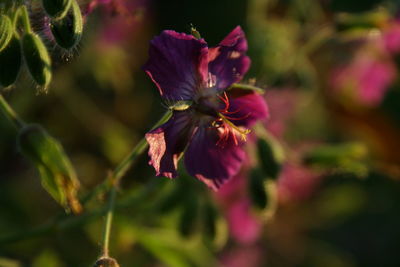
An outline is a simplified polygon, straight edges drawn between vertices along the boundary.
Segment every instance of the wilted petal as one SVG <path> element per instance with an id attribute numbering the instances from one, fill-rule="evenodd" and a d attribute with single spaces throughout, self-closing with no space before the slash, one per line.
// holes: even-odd
<path id="1" fill-rule="evenodd" d="M 169 121 L 157 128 L 147 133 L 145 137 L 150 146 L 148 154 L 149 154 L 150 158 L 149 164 L 155 168 L 157 176 L 164 176 L 170 178 L 176 177 L 177 163 L 180 156 L 185 148 L 189 138 L 191 131 L 190 111 L 176 111 L 170 119 Z"/>
<path id="2" fill-rule="evenodd" d="M 241 146 L 236 144 L 233 135 L 230 134 L 224 142 L 221 142 L 217 145 L 221 135 L 221 128 L 215 128 L 199 127 L 192 138 L 185 154 L 185 165 L 189 174 L 197 178 L 202 181 L 214 190 L 218 190 L 219 187 L 230 178 L 237 174 L 242 164 L 245 154 L 244 150 Z"/>
<path id="3" fill-rule="evenodd" d="M 209 71 L 211 74 L 216 76 L 216 87 L 219 89 L 225 89 L 233 83 L 240 81 L 248 70 L 250 66 L 250 58 L 245 55 L 247 48 L 247 41 L 243 32 L 240 26 L 237 26 L 232 32 L 228 34 L 222 42 L 217 47 L 209 49 Z"/>
<path id="4" fill-rule="evenodd" d="M 207 45 L 203 39 L 197 39 L 191 35 L 180 33 L 174 31 L 166 30 L 152 40 L 149 52 L 149 59 L 143 68 L 157 86 L 162 97 L 169 100 L 191 100 L 199 84 L 203 83 L 207 74 L 207 56 L 208 50 Z"/>
<path id="5" fill-rule="evenodd" d="M 258 120 L 267 119 L 269 116 L 269 112 L 267 104 L 263 96 L 253 91 L 247 90 L 243 90 L 236 89 L 228 91 L 229 107 L 227 117 L 231 118 L 231 120 L 235 125 L 240 126 L 250 127 Z"/>

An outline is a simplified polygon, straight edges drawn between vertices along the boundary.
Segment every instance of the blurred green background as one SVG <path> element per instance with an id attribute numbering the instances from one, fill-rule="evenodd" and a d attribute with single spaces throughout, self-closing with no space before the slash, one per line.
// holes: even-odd
<path id="1" fill-rule="evenodd" d="M 62 50 L 50 41 L 45 41 L 53 60 L 53 80 L 47 93 L 39 93 L 25 68 L 13 88 L 2 89 L 2 94 L 25 121 L 39 123 L 61 142 L 74 165 L 82 185 L 81 194 L 89 193 L 122 160 L 165 111 L 155 86 L 141 69 L 146 60 L 150 40 L 166 28 L 188 33 L 192 23 L 211 46 L 216 46 L 236 25 L 241 25 L 247 36 L 252 66 L 244 81 L 254 84 L 266 90 L 265 96 L 271 112 L 271 120 L 264 125 L 271 135 L 269 142 L 276 142 L 286 153 L 277 181 L 269 181 L 267 204 L 260 208 L 246 183 L 221 195 L 209 191 L 202 183 L 188 176 L 182 167 L 178 179 L 156 178 L 146 155 L 142 155 L 122 181 L 111 239 L 111 254 L 123 266 L 313 266 L 317 267 L 366 266 L 400 266 L 398 251 L 400 247 L 400 84 L 398 80 L 397 28 L 400 24 L 398 1 L 364 0 L 209 0 L 197 1 L 169 0 L 111 0 L 98 3 L 93 12 L 86 16 L 83 38 L 79 46 L 71 51 Z M 19 153 L 16 143 L 16 131 L 0 113 L 0 267 L 33 266 L 70 267 L 91 266 L 100 255 L 104 217 L 105 195 L 100 195 L 86 204 L 86 214 L 67 217 L 41 186 L 38 173 L 32 164 Z M 245 211 L 251 215 L 248 222 L 230 214 L 232 199 L 242 199 L 242 194 L 253 201 Z M 45 37 L 45 30 L 41 22 L 42 12 L 33 0 L 31 18 L 36 32 Z M 237 238 L 247 230 L 257 232 L 251 239 Z M 379 92 L 373 99 L 363 96 L 366 89 Z M 246 166 L 241 175 L 245 181 L 254 166 Z M 249 153 L 257 159 L 256 146 L 249 144 Z M 80 1 L 81 10 L 85 10 L 90 1 Z"/>

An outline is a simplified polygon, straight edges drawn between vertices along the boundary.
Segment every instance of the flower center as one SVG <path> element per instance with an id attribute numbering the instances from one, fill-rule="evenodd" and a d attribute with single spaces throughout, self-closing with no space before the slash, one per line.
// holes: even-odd
<path id="1" fill-rule="evenodd" d="M 212 125 L 217 128 L 222 128 L 222 132 L 220 138 L 217 143 L 217 145 L 225 146 L 223 145 L 228 139 L 230 135 L 233 138 L 235 145 L 238 145 L 239 143 L 236 136 L 238 133 L 240 136 L 242 141 L 247 141 L 247 135 L 252 131 L 249 129 L 243 128 L 236 125 L 231 120 L 241 120 L 246 118 L 250 115 L 248 114 L 241 117 L 236 117 L 234 118 L 229 116 L 230 114 L 234 114 L 240 111 L 240 109 L 233 111 L 229 111 L 230 105 L 229 100 L 226 93 L 224 91 L 223 96 L 218 96 L 221 101 L 225 104 L 225 107 L 218 112 L 218 116 L 217 120 L 213 121 Z"/>

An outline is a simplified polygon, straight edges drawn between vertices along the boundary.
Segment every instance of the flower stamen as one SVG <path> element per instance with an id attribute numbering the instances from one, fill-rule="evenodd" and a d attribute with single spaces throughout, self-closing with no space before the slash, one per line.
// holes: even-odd
<path id="1" fill-rule="evenodd" d="M 245 141 L 247 140 L 247 134 L 248 134 L 252 131 L 249 129 L 243 129 L 237 126 L 228 119 L 227 117 L 220 113 L 218 113 L 218 115 L 221 121 L 227 125 L 222 124 L 226 127 L 228 126 L 232 129 L 237 131 L 240 135 L 242 140 Z M 237 143 L 237 141 L 235 135 L 233 134 L 235 141 L 236 145 Z"/>

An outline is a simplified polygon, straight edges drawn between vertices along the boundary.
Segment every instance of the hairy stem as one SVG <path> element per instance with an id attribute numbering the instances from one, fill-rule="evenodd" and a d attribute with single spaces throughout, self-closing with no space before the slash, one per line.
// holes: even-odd
<path id="1" fill-rule="evenodd" d="M 4 115 L 14 126 L 17 130 L 22 128 L 25 124 L 19 117 L 17 114 L 7 102 L 1 94 L 0 95 L 0 109 Z"/>

